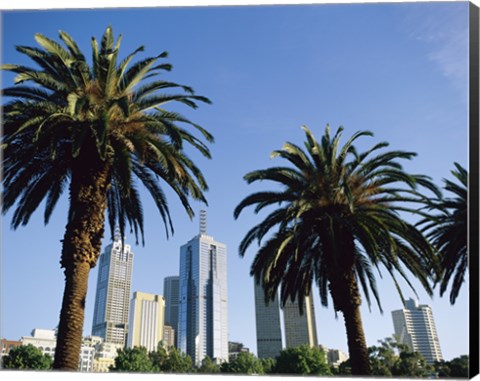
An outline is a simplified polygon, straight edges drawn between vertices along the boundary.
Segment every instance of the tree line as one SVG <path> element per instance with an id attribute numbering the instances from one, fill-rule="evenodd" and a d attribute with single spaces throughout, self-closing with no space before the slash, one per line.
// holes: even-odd
<path id="1" fill-rule="evenodd" d="M 132 63 L 134 56 L 145 49 L 141 46 L 123 59 L 119 59 L 121 36 L 115 40 L 112 28 L 108 26 L 100 41 L 92 37 L 90 64 L 71 36 L 63 31 L 59 33 L 60 43 L 40 34 L 34 35 L 39 47 L 16 46 L 17 51 L 31 59 L 36 67 L 4 63 L 1 68 L 16 74 L 13 86 L 3 89 L 3 96 L 13 98 L 3 106 L 3 135 L 1 140 L 3 176 L 3 215 L 13 208 L 11 225 L 15 229 L 27 223 L 40 204 L 45 205 L 44 220 L 46 225 L 62 193 L 68 189 L 69 208 L 60 261 L 65 277 L 65 286 L 60 315 L 54 369 L 76 370 L 80 350 L 89 273 L 98 261 L 107 218 L 112 238 L 115 225 L 119 226 L 122 238 L 127 227 L 144 244 L 142 202 L 136 185 L 142 185 L 153 197 L 168 238 L 173 232 L 173 223 L 162 187 L 172 188 L 190 218 L 194 216 L 191 199 L 206 204 L 207 182 L 201 171 L 185 152 L 187 145 L 207 158 L 211 158 L 209 146 L 215 139 L 207 130 L 178 113 L 165 109 L 170 104 L 179 104 L 194 108 L 211 102 L 208 98 L 196 94 L 191 87 L 159 79 L 158 75 L 173 68 L 164 60 L 166 52 Z M 467 209 L 468 171 L 456 162 L 452 174 L 456 180 L 445 180 L 446 197 L 427 175 L 406 172 L 401 164 L 416 157 L 415 151 L 387 150 L 388 142 L 377 142 L 365 151 L 358 151 L 356 140 L 374 136 L 371 131 L 358 131 L 341 144 L 343 127 L 332 132 L 328 125 L 319 140 L 309 128 L 304 127 L 304 148 L 288 141 L 271 154 L 283 163 L 267 169 L 253 170 L 243 177 L 248 184 L 263 181 L 272 187 L 245 197 L 232 212 L 237 220 L 245 208 L 253 207 L 255 215 L 273 206 L 263 220 L 248 231 L 238 247 L 241 257 L 254 242 L 257 246 L 250 273 L 264 289 L 267 300 L 279 294 L 282 305 L 288 298 L 302 302 L 316 284 L 323 307 L 331 304 L 344 318 L 352 375 L 371 375 L 372 368 L 360 314 L 361 289 L 369 306 L 373 298 L 382 312 L 374 271 L 385 269 L 398 287 L 397 276 L 404 279 L 415 292 L 409 277 L 415 277 L 430 296 L 439 284 L 441 296 L 450 288 L 450 302 L 454 305 L 468 269 L 467 236 Z M 405 212 L 417 217 L 417 222 L 406 221 Z M 403 302 L 402 290 L 397 287 Z"/>
<path id="2" fill-rule="evenodd" d="M 349 360 L 335 366 L 327 362 L 326 355 L 321 348 L 304 345 L 282 350 L 277 358 L 258 358 L 250 352 L 241 352 L 229 361 L 219 364 L 208 356 L 203 359 L 200 366 L 195 366 L 190 356 L 173 347 L 166 349 L 161 343 L 155 351 L 149 351 L 144 347 L 139 347 L 119 349 L 114 364 L 110 368 L 110 372 L 168 373 L 183 374 L 232 374 L 255 375 L 283 375 L 348 376 L 352 374 Z M 469 355 L 463 355 L 448 361 L 436 362 L 432 365 L 428 364 L 420 353 L 410 351 L 407 346 L 396 342 L 392 337 L 380 341 L 380 345 L 368 347 L 370 365 L 374 376 L 421 378 L 468 378 Z M 3 357 L 3 368 L 8 369 L 31 370 L 45 370 L 52 369 L 53 361 L 49 355 L 42 354 L 41 350 L 30 344 L 12 349 L 7 356 Z"/>

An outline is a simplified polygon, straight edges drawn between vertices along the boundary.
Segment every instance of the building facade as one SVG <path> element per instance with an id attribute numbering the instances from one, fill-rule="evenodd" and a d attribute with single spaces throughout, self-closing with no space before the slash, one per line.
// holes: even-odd
<path id="1" fill-rule="evenodd" d="M 405 302 L 405 308 L 398 310 L 392 311 L 392 317 L 394 326 L 395 336 L 400 343 L 405 344 L 413 351 L 421 353 L 427 362 L 432 364 L 436 361 L 441 361 L 442 357 L 439 340 L 433 316 L 432 309 L 427 305 L 421 305 L 415 300 L 411 298 Z"/>
<path id="2" fill-rule="evenodd" d="M 129 326 L 127 338 L 127 347 L 131 348 L 143 346 L 149 351 L 153 351 L 157 349 L 159 343 L 163 338 L 165 302 L 163 296 L 159 295 L 150 294 L 138 292 L 134 292 L 130 307 L 130 313 Z"/>
<path id="3" fill-rule="evenodd" d="M 163 344 L 165 348 L 167 348 L 176 347 L 175 340 L 176 335 L 175 334 L 175 330 L 169 325 L 165 324 L 164 326 L 163 333 Z"/>
<path id="4" fill-rule="evenodd" d="M 265 300 L 264 291 L 261 285 L 254 282 L 255 309 L 256 325 L 257 349 L 257 354 L 258 358 L 274 358 L 279 355 L 282 349 L 282 337 L 280 317 L 280 309 L 277 296 L 274 300 L 267 303 Z"/>
<path id="5" fill-rule="evenodd" d="M 179 305 L 179 276 L 171 276 L 164 278 L 164 284 L 163 293 L 165 301 L 165 324 L 166 324 L 173 328 L 174 332 L 174 346 L 177 346 L 178 319 L 179 311 L 178 307 Z"/>
<path id="6" fill-rule="evenodd" d="M 124 244 L 122 250 L 122 240 L 118 229 L 117 228 L 113 243 L 107 246 L 99 261 L 96 295 L 92 328 L 92 335 L 103 337 L 104 341 L 117 344 L 125 345 L 128 329 L 129 309 L 133 263 L 133 254 L 131 251 L 130 245 Z"/>
<path id="7" fill-rule="evenodd" d="M 303 314 L 300 314 L 298 302 L 299 303 L 298 299 L 293 302 L 289 299 L 284 305 L 283 310 L 285 333 L 286 347 L 291 348 L 306 344 L 312 347 L 318 346 L 315 314 L 313 300 L 313 295 L 309 296 L 306 296 L 304 300 Z"/>
<path id="8" fill-rule="evenodd" d="M 201 224 L 200 233 L 180 248 L 180 285 L 178 336 L 178 348 L 189 355 L 196 365 L 200 365 L 204 357 L 208 356 L 218 362 L 228 361 L 228 327 L 227 304 L 227 250 L 225 244 L 218 242 L 206 234 L 205 214 L 201 212 Z"/>
<path id="9" fill-rule="evenodd" d="M 8 355 L 11 350 L 22 345 L 22 342 L 13 340 L 1 339 L 1 355 L 2 357 Z"/>
<path id="10" fill-rule="evenodd" d="M 30 337 L 26 336 L 22 337 L 21 340 L 22 345 L 26 345 L 30 344 L 40 349 L 43 354 L 47 354 L 53 358 L 54 358 L 55 351 L 57 340 L 57 333 L 55 330 L 43 329 L 34 329 L 32 332 Z M 82 338 L 82 341 L 79 358 L 78 371 L 85 372 L 89 372 L 93 371 L 93 365 L 98 345 L 100 345 L 103 341 L 102 337 L 88 336 Z"/>

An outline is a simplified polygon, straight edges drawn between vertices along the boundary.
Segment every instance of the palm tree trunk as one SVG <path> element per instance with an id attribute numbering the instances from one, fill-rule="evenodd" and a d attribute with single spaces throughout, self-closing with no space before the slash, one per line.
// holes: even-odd
<path id="1" fill-rule="evenodd" d="M 360 296 L 356 282 L 353 273 L 352 275 L 354 283 L 350 283 L 349 288 L 352 297 L 345 303 L 342 310 L 346 329 L 352 375 L 371 375 L 371 370 L 367 347 L 360 312 Z"/>
<path id="2" fill-rule="evenodd" d="M 104 229 L 104 215 L 106 208 L 106 195 L 109 184 L 109 164 L 103 161 L 93 152 L 86 149 L 79 156 L 72 168 L 72 177 L 70 185 L 70 206 L 67 226 L 63 242 L 61 265 L 64 270 L 66 284 L 63 299 L 57 336 L 57 343 L 53 368 L 67 370 L 77 370 L 79 360 L 83 329 L 89 270 L 94 267 L 100 254 L 101 245 Z"/>

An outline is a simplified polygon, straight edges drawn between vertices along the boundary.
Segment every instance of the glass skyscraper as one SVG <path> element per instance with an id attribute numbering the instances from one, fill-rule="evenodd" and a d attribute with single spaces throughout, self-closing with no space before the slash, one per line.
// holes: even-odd
<path id="1" fill-rule="evenodd" d="M 117 229 L 115 234 L 113 243 L 107 246 L 104 252 L 99 259 L 96 295 L 92 328 L 92 335 L 102 337 L 106 342 L 125 345 L 128 328 L 130 297 L 132 275 L 133 259 L 133 254 L 131 251 L 130 245 L 124 244 L 123 249 L 119 230 Z"/>
<path id="2" fill-rule="evenodd" d="M 180 248 L 180 286 L 178 336 L 178 348 L 192 357 L 195 364 L 200 365 L 202 360 L 207 356 L 219 362 L 228 361 L 227 280 L 227 254 L 226 245 L 215 241 L 213 237 L 206 235 L 205 222 L 205 215 L 202 211 L 201 216 L 200 233 Z"/>
<path id="3" fill-rule="evenodd" d="M 256 322 L 257 352 L 258 358 L 274 358 L 278 356 L 282 349 L 282 337 L 280 317 L 280 308 L 277 295 L 274 300 L 267 303 L 265 300 L 264 290 L 262 286 L 254 281 L 255 309 Z"/>
<path id="4" fill-rule="evenodd" d="M 318 346 L 315 313 L 313 301 L 313 294 L 306 296 L 304 300 L 303 310 L 303 314 L 300 314 L 299 307 L 299 302 L 298 298 L 293 302 L 289 299 L 285 304 L 283 308 L 285 331 L 285 339 L 287 348 L 300 346 L 306 344 L 312 347 Z"/>
<path id="5" fill-rule="evenodd" d="M 394 327 L 395 335 L 397 339 L 400 343 L 405 344 L 413 351 L 421 353 L 427 362 L 432 364 L 436 361 L 442 361 L 442 357 L 439 340 L 437 333 L 432 311 L 430 306 L 426 305 L 419 305 L 418 301 L 411 298 L 405 302 L 405 309 L 392 311 L 392 315 Z"/>
<path id="6" fill-rule="evenodd" d="M 178 325 L 179 301 L 179 276 L 170 276 L 165 278 L 164 277 L 163 295 L 165 299 L 165 323 L 173 328 L 174 332 L 174 344 L 177 348 Z"/>

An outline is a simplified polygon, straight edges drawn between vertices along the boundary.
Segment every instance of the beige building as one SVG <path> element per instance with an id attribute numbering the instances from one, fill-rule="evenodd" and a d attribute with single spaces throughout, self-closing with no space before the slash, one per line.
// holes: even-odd
<path id="1" fill-rule="evenodd" d="M 93 363 L 93 372 L 109 372 L 109 368 L 114 365 L 117 354 L 117 350 L 124 347 L 120 344 L 109 343 L 103 342 L 97 346 L 97 351 Z"/>
<path id="2" fill-rule="evenodd" d="M 315 347 L 318 345 L 317 338 L 315 315 L 313 300 L 313 296 L 307 296 L 305 299 L 303 314 L 300 314 L 299 309 L 298 300 L 292 301 L 288 300 L 283 307 L 286 346 L 287 348 L 300 346 L 301 345 L 307 344 L 311 347 Z"/>
<path id="3" fill-rule="evenodd" d="M 165 348 L 175 347 L 175 330 L 169 325 L 165 324 L 164 326 L 163 333 L 163 344 Z"/>
<path id="4" fill-rule="evenodd" d="M 163 340 L 165 302 L 163 296 L 159 295 L 149 294 L 138 291 L 134 293 L 130 306 L 130 312 L 129 327 L 127 339 L 127 347 L 132 348 L 136 346 L 141 346 L 146 347 L 148 351 L 156 350 L 159 342 Z"/>

